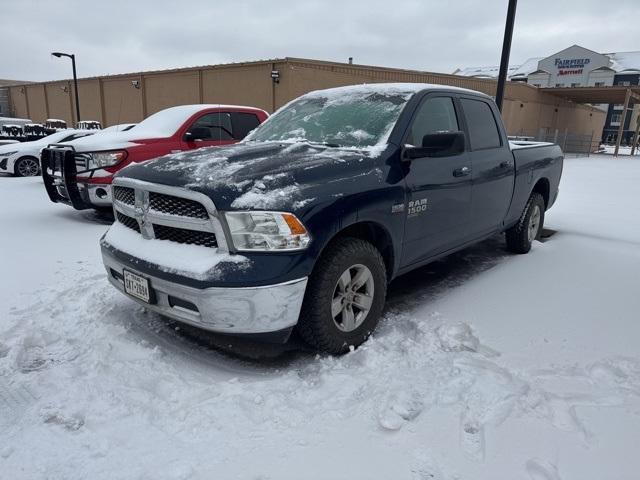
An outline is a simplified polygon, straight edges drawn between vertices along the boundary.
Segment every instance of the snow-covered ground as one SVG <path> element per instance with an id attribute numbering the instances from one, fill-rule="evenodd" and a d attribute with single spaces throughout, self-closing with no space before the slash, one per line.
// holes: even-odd
<path id="1" fill-rule="evenodd" d="M 386 314 L 374 338 L 357 351 L 339 358 L 318 357 L 292 345 L 282 349 L 239 344 L 232 339 L 196 338 L 123 297 L 108 284 L 99 258 L 98 239 L 108 225 L 92 214 L 49 203 L 39 179 L 0 178 L 0 268 L 0 478 L 16 479 L 492 479 L 637 479 L 640 471 L 640 290 L 640 158 L 593 156 L 566 160 L 559 201 L 547 216 L 547 226 L 558 232 L 523 257 L 507 254 L 499 236 L 397 280 L 392 286 Z M 259 361 L 228 354 L 239 348 Z"/>
<path id="2" fill-rule="evenodd" d="M 600 148 L 603 149 L 603 153 L 608 154 L 615 154 L 615 145 L 601 145 Z M 620 155 L 631 155 L 631 146 L 620 146 L 618 153 Z M 640 148 L 636 148 L 634 155 L 640 156 Z"/>

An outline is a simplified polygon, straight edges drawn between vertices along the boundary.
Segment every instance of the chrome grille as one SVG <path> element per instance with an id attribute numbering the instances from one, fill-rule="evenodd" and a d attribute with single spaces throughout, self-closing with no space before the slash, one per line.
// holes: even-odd
<path id="1" fill-rule="evenodd" d="M 113 198 L 118 201 L 119 201 L 128 205 L 135 205 L 135 189 L 127 187 L 115 186 L 113 189 Z"/>
<path id="2" fill-rule="evenodd" d="M 176 187 L 154 184 L 123 178 L 116 178 L 112 188 L 116 218 L 118 222 L 139 233 L 144 239 L 159 239 L 184 244 L 194 245 L 227 251 L 227 244 L 225 235 L 214 205 L 210 198 L 203 194 Z"/>
<path id="3" fill-rule="evenodd" d="M 167 214 L 194 218 L 205 219 L 210 218 L 204 206 L 198 202 L 189 199 L 177 197 L 155 192 L 149 192 L 149 205 L 150 209 Z"/>
<path id="4" fill-rule="evenodd" d="M 214 248 L 218 246 L 215 234 L 208 232 L 197 231 L 161 225 L 153 224 L 154 235 L 156 239 L 173 241 L 179 243 L 196 245 Z"/>
<path id="5" fill-rule="evenodd" d="M 134 218 L 121 213 L 122 212 L 116 212 L 117 216 L 117 220 L 124 225 L 134 230 L 139 233 L 140 233 L 140 227 L 138 221 Z"/>

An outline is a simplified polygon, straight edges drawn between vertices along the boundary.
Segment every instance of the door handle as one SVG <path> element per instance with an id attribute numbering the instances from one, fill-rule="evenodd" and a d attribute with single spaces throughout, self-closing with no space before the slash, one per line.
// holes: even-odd
<path id="1" fill-rule="evenodd" d="M 469 175 L 471 172 L 471 168 L 464 166 L 453 171 L 453 176 L 456 177 L 460 177 Z"/>
<path id="2" fill-rule="evenodd" d="M 511 168 L 513 164 L 509 161 L 504 161 L 500 163 L 499 167 L 502 168 Z"/>

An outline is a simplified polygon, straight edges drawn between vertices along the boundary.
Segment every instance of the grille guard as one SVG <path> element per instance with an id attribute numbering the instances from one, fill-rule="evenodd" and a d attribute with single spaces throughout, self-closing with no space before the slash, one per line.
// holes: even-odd
<path id="1" fill-rule="evenodd" d="M 72 145 L 54 144 L 50 144 L 47 148 L 43 149 L 41 156 L 41 173 L 47 194 L 52 202 L 57 203 L 63 203 L 71 206 L 77 210 L 84 210 L 94 208 L 91 204 L 87 202 L 83 199 L 78 187 L 77 176 L 78 173 L 75 161 L 75 150 Z M 69 198 L 66 198 L 58 192 L 55 175 L 56 171 L 60 171 L 61 175 L 61 181 Z"/>

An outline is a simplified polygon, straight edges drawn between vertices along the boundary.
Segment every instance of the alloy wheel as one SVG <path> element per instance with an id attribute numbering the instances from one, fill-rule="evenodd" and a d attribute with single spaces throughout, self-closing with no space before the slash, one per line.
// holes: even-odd
<path id="1" fill-rule="evenodd" d="M 365 320 L 371 309 L 373 303 L 374 287 L 374 279 L 372 273 L 369 268 L 361 264 L 356 264 L 345 270 L 339 278 L 336 284 L 333 295 L 331 307 L 331 313 L 334 323 L 338 329 L 344 332 L 351 332 L 357 329 Z"/>
<path id="2" fill-rule="evenodd" d="M 35 160 L 30 158 L 26 158 L 21 160 L 18 165 L 18 172 L 21 176 L 25 177 L 30 176 L 34 176 L 38 175 L 39 171 L 39 165 Z"/>

